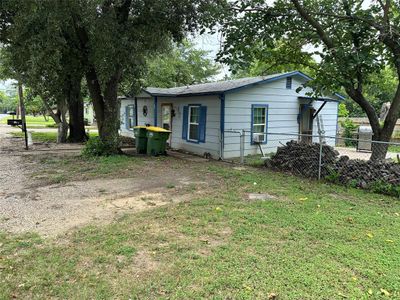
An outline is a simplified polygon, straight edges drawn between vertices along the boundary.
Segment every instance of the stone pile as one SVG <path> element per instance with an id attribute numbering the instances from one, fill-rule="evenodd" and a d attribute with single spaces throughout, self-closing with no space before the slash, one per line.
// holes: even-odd
<path id="1" fill-rule="evenodd" d="M 292 141 L 288 141 L 285 146 L 278 148 L 276 154 L 270 159 L 265 161 L 266 167 L 299 175 L 311 178 L 318 178 L 320 149 L 320 144 L 311 144 Z M 325 167 L 330 165 L 336 161 L 339 155 L 339 153 L 331 147 L 327 145 L 322 145 L 322 162 L 321 175 L 324 176 L 328 175 L 328 169 Z"/>
<path id="2" fill-rule="evenodd" d="M 389 160 L 375 161 L 355 160 L 351 160 L 346 156 L 342 156 L 335 164 L 332 168 L 335 175 L 336 173 L 338 182 L 345 184 L 349 184 L 363 188 L 369 188 L 373 183 L 379 182 L 396 186 L 400 185 L 400 164 Z"/>
<path id="3" fill-rule="evenodd" d="M 351 160 L 346 156 L 339 157 L 339 153 L 331 147 L 327 145 L 322 145 L 322 157 L 321 178 L 326 178 L 342 184 L 356 186 L 362 188 L 368 188 L 377 182 L 394 186 L 400 186 L 400 164 L 390 160 L 375 161 Z M 265 166 L 270 169 L 287 172 L 298 175 L 310 178 L 318 178 L 319 164 L 320 144 L 308 144 L 295 141 L 290 141 L 284 146 L 278 148 L 276 154 L 271 158 L 265 161 Z"/>

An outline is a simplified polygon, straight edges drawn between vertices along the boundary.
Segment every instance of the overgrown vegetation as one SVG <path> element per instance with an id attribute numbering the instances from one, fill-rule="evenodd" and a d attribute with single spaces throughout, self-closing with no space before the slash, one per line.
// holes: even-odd
<path id="1" fill-rule="evenodd" d="M 219 163 L 190 165 L 199 172 L 211 172 L 221 180 L 221 186 L 204 196 L 194 196 L 192 200 L 126 216 L 107 226 L 89 226 L 55 239 L 44 240 L 36 235 L 0 235 L 2 276 L 0 291 L 0 298 L 64 298 L 73 299 L 96 298 L 153 298 L 184 299 L 205 298 L 266 299 L 274 293 L 281 299 L 395 299 L 400 297 L 400 251 L 398 245 L 400 238 L 400 203 L 389 197 L 371 194 L 355 189 L 315 182 L 277 173 L 254 169 L 236 170 Z M 276 197 L 272 201 L 248 201 L 247 193 L 267 193 Z M 161 167 L 167 162 L 173 167 L 175 160 L 168 158 L 154 163 L 153 168 Z M 65 161 L 65 168 L 71 168 L 71 161 Z M 130 158 L 117 157 L 125 163 Z M 116 157 L 102 158 L 110 161 Z"/>
<path id="2" fill-rule="evenodd" d="M 354 139 L 356 138 L 355 134 L 358 127 L 350 118 L 346 118 L 345 120 L 340 122 L 341 126 L 343 129 L 343 137 L 347 139 L 345 141 L 344 139 L 345 146 L 349 147 L 353 147 L 356 146 L 357 142 L 349 139 Z"/>
<path id="3" fill-rule="evenodd" d="M 90 138 L 86 143 L 83 149 L 82 150 L 82 155 L 88 157 L 102 156 L 106 156 L 115 155 L 115 148 L 114 143 L 110 143 L 106 141 L 101 140 L 97 135 L 96 137 Z"/>

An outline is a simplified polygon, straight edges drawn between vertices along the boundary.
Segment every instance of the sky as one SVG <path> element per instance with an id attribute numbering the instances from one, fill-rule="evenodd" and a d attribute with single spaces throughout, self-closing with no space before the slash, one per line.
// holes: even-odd
<path id="1" fill-rule="evenodd" d="M 194 43 L 196 48 L 199 49 L 209 51 L 208 58 L 215 60 L 218 52 L 219 52 L 222 42 L 222 38 L 220 33 L 212 34 L 207 34 L 207 33 L 202 35 L 198 35 L 191 39 Z M 219 74 L 215 77 L 216 80 L 220 80 L 224 78 L 226 75 L 230 75 L 229 68 L 225 65 L 221 65 L 221 69 Z"/>

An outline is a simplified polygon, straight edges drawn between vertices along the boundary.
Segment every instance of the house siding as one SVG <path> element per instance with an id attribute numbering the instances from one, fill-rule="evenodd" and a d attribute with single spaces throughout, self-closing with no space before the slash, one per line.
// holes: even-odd
<path id="1" fill-rule="evenodd" d="M 170 97 L 157 97 L 157 123 L 155 123 L 154 112 L 154 98 L 149 96 L 148 97 L 141 95 L 141 97 L 137 97 L 137 115 L 138 125 L 144 125 L 149 124 L 155 126 L 161 126 L 162 118 L 161 104 L 172 104 L 175 115 L 172 120 L 172 127 L 171 148 L 184 150 L 195 154 L 202 155 L 206 152 L 210 153 L 212 157 L 216 159 L 220 157 L 220 100 L 218 96 L 179 97 L 180 98 Z M 182 138 L 183 112 L 183 107 L 191 104 L 199 104 L 203 106 L 207 106 L 206 127 L 206 133 L 205 142 L 195 143 L 189 142 Z M 123 99 L 121 102 L 121 134 L 127 136 L 133 137 L 133 132 L 127 129 L 125 124 L 126 114 L 126 106 L 134 103 L 134 99 Z M 143 115 L 143 106 L 147 106 L 148 111 L 147 116 Z"/>
<path id="2" fill-rule="evenodd" d="M 299 100 L 298 96 L 305 96 L 309 89 L 303 89 L 299 94 L 295 90 L 305 82 L 293 76 L 292 83 L 292 89 L 286 89 L 286 79 L 282 79 L 269 83 L 246 88 L 225 94 L 225 131 L 230 130 L 246 130 L 245 145 L 245 155 L 252 155 L 260 153 L 259 146 L 251 144 L 251 109 L 253 104 L 268 105 L 268 119 L 267 130 L 269 134 L 267 137 L 267 143 L 261 146 L 265 152 L 275 152 L 278 146 L 289 141 L 298 139 L 299 127 L 297 120 L 300 103 L 308 103 L 308 100 Z M 328 102 L 319 114 L 323 120 L 325 135 L 336 136 L 337 111 L 337 102 Z M 238 133 L 233 133 L 225 132 L 224 137 L 224 158 L 231 158 L 240 156 L 240 138 Z M 323 102 L 317 101 L 312 104 L 315 109 L 318 109 Z M 318 130 L 316 120 L 314 120 L 313 129 L 313 133 L 317 134 Z M 335 139 L 328 139 L 327 143 L 334 145 Z M 272 135 L 275 133 L 292 134 L 291 136 L 277 135 Z"/>
<path id="3" fill-rule="evenodd" d="M 306 104 L 311 101 L 298 98 L 306 95 L 310 90 L 305 88 L 297 94 L 296 89 L 304 84 L 305 79 L 295 75 L 292 79 L 292 89 L 287 89 L 285 77 L 274 81 L 238 89 L 230 92 L 225 92 L 225 99 L 224 118 L 221 125 L 221 100 L 219 95 L 180 97 L 167 97 L 161 96 L 157 97 L 157 108 L 154 107 L 155 99 L 146 93 L 139 94 L 136 99 L 137 125 L 148 125 L 161 126 L 162 120 L 161 104 L 172 104 L 175 115 L 172 120 L 171 148 L 183 150 L 196 154 L 202 155 L 206 152 L 210 153 L 213 158 L 231 158 L 240 156 L 240 140 L 239 133 L 230 133 L 229 130 L 237 131 L 246 130 L 245 143 L 245 155 L 260 154 L 259 146 L 251 143 L 252 105 L 268 105 L 268 117 L 267 128 L 268 134 L 266 143 L 262 145 L 264 152 L 275 152 L 278 146 L 292 140 L 298 140 L 299 127 L 298 118 L 300 104 Z M 205 142 L 198 143 L 190 142 L 182 137 L 183 112 L 186 105 L 197 105 L 207 106 L 206 125 L 206 135 Z M 323 120 L 325 135 L 334 137 L 326 142 L 334 147 L 337 128 L 338 114 L 338 102 L 327 102 L 319 114 Z M 133 136 L 133 132 L 126 129 L 125 121 L 126 105 L 135 104 L 135 99 L 122 99 L 121 104 L 121 135 Z M 225 127 L 223 150 L 223 155 L 221 155 L 221 126 Z M 322 105 L 323 101 L 313 101 L 313 107 L 317 110 Z M 319 134 L 316 118 L 313 123 L 313 134 Z M 143 106 L 147 106 L 147 116 L 143 115 Z M 313 142 L 318 142 L 318 138 L 314 138 Z M 156 110 L 157 118 L 153 115 Z"/>

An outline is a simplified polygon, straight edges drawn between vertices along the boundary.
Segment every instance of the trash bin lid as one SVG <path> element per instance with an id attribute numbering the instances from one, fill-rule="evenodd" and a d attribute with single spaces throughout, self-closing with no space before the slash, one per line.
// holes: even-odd
<path id="1" fill-rule="evenodd" d="M 138 126 L 133 127 L 135 128 L 142 129 L 147 129 L 147 127 L 142 125 Z"/>
<path id="2" fill-rule="evenodd" d="M 359 127 L 358 132 L 361 133 L 372 133 L 372 129 L 371 126 L 367 126 L 364 125 L 360 126 Z"/>
<path id="3" fill-rule="evenodd" d="M 157 132 L 164 132 L 171 133 L 171 131 L 165 129 L 160 127 L 153 126 L 150 126 L 146 127 L 148 131 Z"/>

